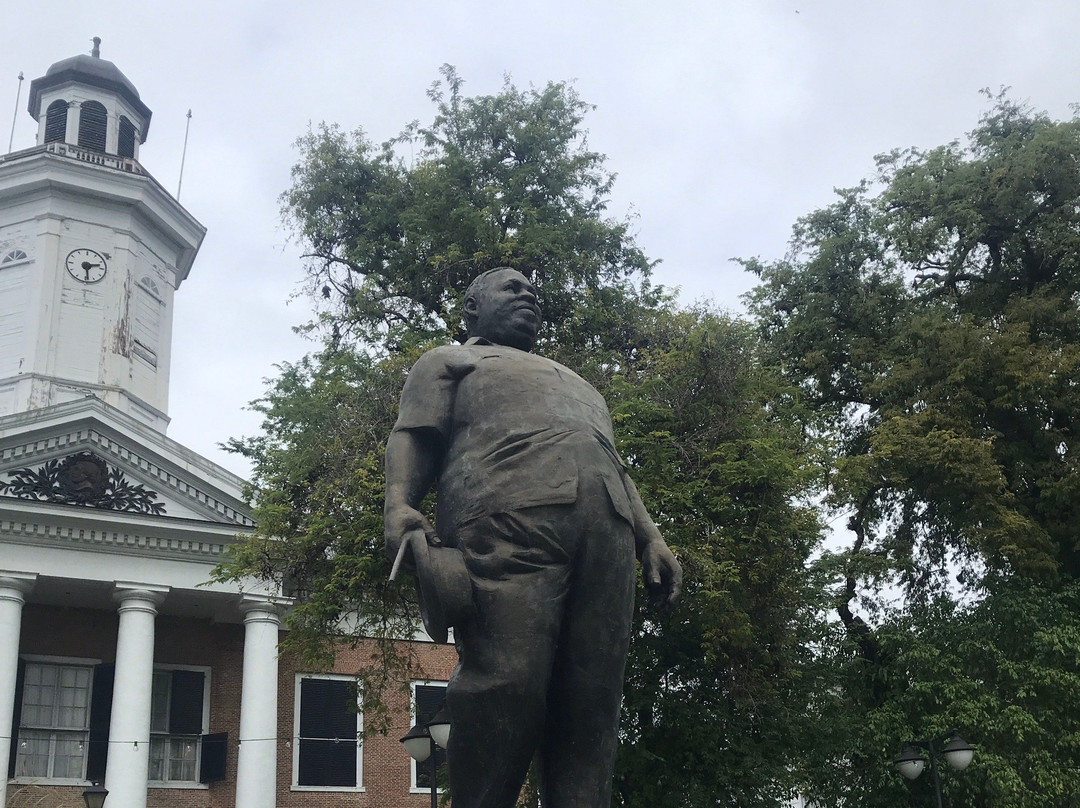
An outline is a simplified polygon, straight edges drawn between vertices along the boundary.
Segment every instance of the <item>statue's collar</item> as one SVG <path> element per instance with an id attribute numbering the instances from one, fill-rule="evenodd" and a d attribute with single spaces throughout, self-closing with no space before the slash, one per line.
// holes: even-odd
<path id="1" fill-rule="evenodd" d="M 504 344 L 494 342 L 483 337 L 475 336 L 467 339 L 463 344 L 465 346 L 472 346 L 476 345 L 481 346 L 490 346 L 504 348 L 508 350 L 520 350 Z M 530 351 L 521 351 L 524 353 L 531 353 L 531 349 Z"/>

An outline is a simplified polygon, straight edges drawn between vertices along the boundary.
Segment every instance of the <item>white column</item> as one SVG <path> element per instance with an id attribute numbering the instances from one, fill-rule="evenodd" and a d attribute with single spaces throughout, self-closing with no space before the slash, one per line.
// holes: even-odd
<path id="1" fill-rule="evenodd" d="M 169 587 L 117 582 L 114 597 L 119 603 L 119 616 L 113 697 L 110 721 L 109 749 L 105 785 L 109 792 L 108 802 L 112 808 L 146 808 L 147 794 L 155 618 L 159 606 Z"/>
<path id="2" fill-rule="evenodd" d="M 77 100 L 69 103 L 67 112 L 65 136 L 64 141 L 69 144 L 77 145 L 81 111 L 81 105 Z"/>
<path id="3" fill-rule="evenodd" d="M 236 800 L 236 808 L 275 808 L 277 784 L 278 661 L 277 657 L 280 614 L 277 606 L 267 598 L 244 596 L 240 609 L 245 612 L 245 635 L 243 663 Z"/>
<path id="4" fill-rule="evenodd" d="M 29 592 L 37 578 L 37 574 L 0 571 L 0 806 L 5 806 L 7 797 L 8 766 L 14 726 L 13 720 L 18 662 L 21 616 L 25 593 Z"/>

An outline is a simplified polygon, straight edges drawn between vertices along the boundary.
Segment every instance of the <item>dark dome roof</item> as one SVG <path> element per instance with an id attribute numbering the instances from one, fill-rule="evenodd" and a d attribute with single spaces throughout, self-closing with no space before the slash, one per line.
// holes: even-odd
<path id="1" fill-rule="evenodd" d="M 49 67 L 44 76 L 33 80 L 30 87 L 28 110 L 35 119 L 39 117 L 41 94 L 46 90 L 70 83 L 76 83 L 95 87 L 115 93 L 124 99 L 144 119 L 141 127 L 144 138 L 148 129 L 151 112 L 141 100 L 138 91 L 129 79 L 111 62 L 92 55 L 80 54 L 57 62 Z"/>
<path id="2" fill-rule="evenodd" d="M 70 71 L 80 74 L 80 78 L 86 79 L 91 78 L 120 85 L 135 98 L 139 98 L 139 93 L 132 83 L 112 62 L 86 54 L 80 54 L 57 62 L 48 68 L 45 78 Z M 86 83 L 96 83 L 90 80 Z"/>

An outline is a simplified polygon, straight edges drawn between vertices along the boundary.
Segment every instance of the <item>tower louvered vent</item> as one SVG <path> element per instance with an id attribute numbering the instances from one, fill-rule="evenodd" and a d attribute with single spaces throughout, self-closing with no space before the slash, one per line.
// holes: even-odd
<path id="1" fill-rule="evenodd" d="M 118 156 L 122 157 L 131 158 L 135 157 L 135 138 L 136 136 L 134 124 L 125 116 L 121 116 L 119 120 L 118 139 Z"/>
<path id="2" fill-rule="evenodd" d="M 88 101 L 81 104 L 78 142 L 79 146 L 96 151 L 104 152 L 106 147 L 107 113 L 105 108 L 101 103 L 94 101 Z"/>
<path id="3" fill-rule="evenodd" d="M 68 107 L 68 103 L 62 100 L 58 100 L 51 103 L 47 109 L 45 131 L 45 143 L 58 142 L 64 142 L 66 135 L 66 131 Z"/>

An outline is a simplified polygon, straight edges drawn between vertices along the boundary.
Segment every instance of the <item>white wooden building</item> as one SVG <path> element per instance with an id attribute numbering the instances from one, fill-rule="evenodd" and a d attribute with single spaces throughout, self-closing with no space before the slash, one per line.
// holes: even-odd
<path id="1" fill-rule="evenodd" d="M 27 782 L 75 787 L 103 779 L 115 808 L 144 808 L 149 784 L 223 777 L 226 744 L 209 732 L 209 681 L 204 665 L 161 666 L 155 655 L 155 627 L 163 617 L 244 626 L 241 723 L 258 737 L 276 735 L 278 608 L 267 592 L 240 596 L 236 587 L 206 585 L 211 570 L 236 535 L 253 524 L 241 496 L 242 480 L 166 437 L 173 299 L 192 266 L 206 230 L 142 167 L 138 157 L 152 118 L 134 86 L 113 63 L 100 58 L 97 41 L 93 53 L 59 61 L 30 84 L 29 111 L 38 121 L 37 145 L 0 157 L 0 758 L 10 777 L 0 778 L 0 806 L 6 805 L 7 791 Z M 269 746 L 253 744 L 238 754 L 236 805 L 273 807 L 276 758 Z M 84 619 L 98 611 L 104 636 L 88 644 Z M 34 636 L 20 636 L 25 625 L 35 626 Z"/>
<path id="2" fill-rule="evenodd" d="M 211 571 L 238 535 L 253 528 L 239 478 L 167 437 L 173 301 L 195 260 L 206 229 L 142 166 L 139 156 L 152 116 L 132 82 L 100 53 L 97 39 L 92 52 L 59 61 L 31 83 L 28 110 L 38 123 L 36 145 L 0 157 L 0 766 L 0 808 L 65 808 L 81 805 L 81 792 L 93 782 L 104 782 L 110 808 L 317 808 L 325 806 L 397 808 L 427 804 L 425 783 L 393 736 L 362 741 L 349 680 L 366 653 L 363 647 L 344 651 L 331 671 L 305 671 L 279 662 L 277 652 L 284 598 L 257 586 L 208 584 Z M 396 705 L 402 735 L 414 718 L 416 701 L 433 698 L 454 664 L 454 649 L 426 642 L 416 650 L 433 672 Z"/>

